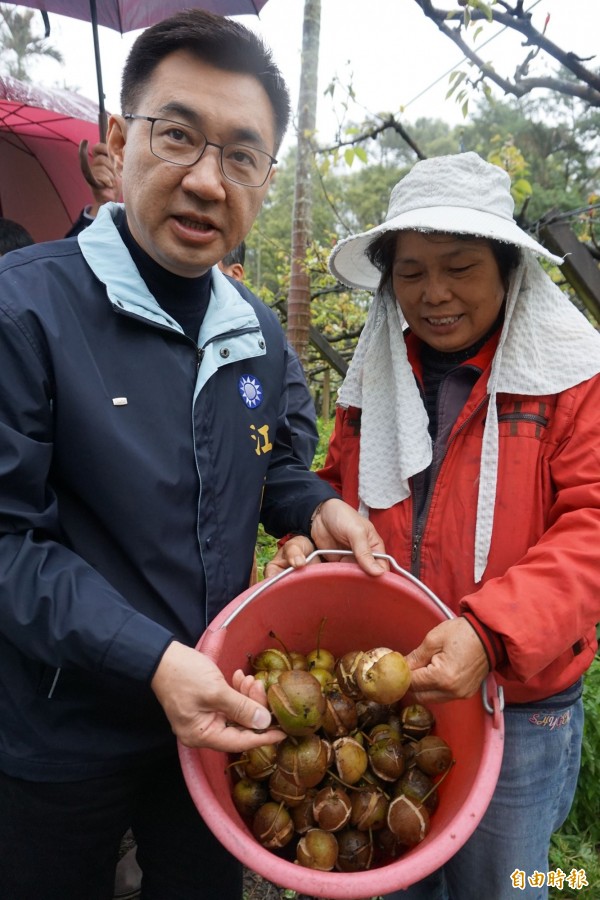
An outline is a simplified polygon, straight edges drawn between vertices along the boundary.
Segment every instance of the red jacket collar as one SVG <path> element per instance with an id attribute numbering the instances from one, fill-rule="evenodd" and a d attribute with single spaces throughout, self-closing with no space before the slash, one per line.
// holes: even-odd
<path id="1" fill-rule="evenodd" d="M 459 365 L 466 365 L 473 366 L 479 369 L 483 372 L 490 366 L 497 348 L 501 331 L 501 327 L 499 327 L 490 338 L 476 354 Z M 421 383 L 422 381 L 422 368 L 420 351 L 423 344 L 421 340 L 410 331 L 406 331 L 404 335 L 407 349 L 408 358 L 413 371 Z"/>

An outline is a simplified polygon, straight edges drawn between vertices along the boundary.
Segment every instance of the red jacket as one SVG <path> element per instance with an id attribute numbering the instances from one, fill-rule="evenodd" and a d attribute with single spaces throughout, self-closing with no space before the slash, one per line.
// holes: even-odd
<path id="1" fill-rule="evenodd" d="M 418 529 L 415 510 L 419 479 L 414 479 L 410 498 L 388 509 L 370 509 L 370 517 L 391 556 L 418 577 L 457 614 L 466 614 L 482 639 L 508 702 L 521 703 L 545 698 L 569 687 L 589 667 L 597 647 L 595 625 L 600 619 L 600 375 L 554 396 L 498 395 L 499 437 L 498 477 L 492 540 L 485 576 L 477 585 L 473 580 L 476 507 L 483 431 L 488 402 L 485 386 L 496 343 L 493 339 L 468 364 L 475 381 L 468 399 L 452 426 L 438 470 L 433 474 Z M 361 409 L 339 408 L 325 466 L 320 473 L 353 507 L 358 508 L 358 470 Z M 414 339 L 407 342 L 413 370 L 420 376 Z"/>

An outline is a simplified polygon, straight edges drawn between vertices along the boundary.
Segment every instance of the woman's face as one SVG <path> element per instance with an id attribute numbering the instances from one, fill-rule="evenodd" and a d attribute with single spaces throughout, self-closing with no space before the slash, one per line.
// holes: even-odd
<path id="1" fill-rule="evenodd" d="M 398 233 L 392 272 L 392 282 L 394 293 L 411 331 L 427 344 L 440 351 L 451 352 L 467 348 L 484 336 L 498 317 L 504 298 L 505 290 L 497 263 L 489 243 L 484 239 L 459 239 L 451 235 L 407 231 Z"/>

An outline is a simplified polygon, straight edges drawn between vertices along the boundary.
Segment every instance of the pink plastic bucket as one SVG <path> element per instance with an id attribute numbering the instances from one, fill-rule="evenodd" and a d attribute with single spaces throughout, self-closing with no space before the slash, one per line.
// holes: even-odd
<path id="1" fill-rule="evenodd" d="M 371 897 L 407 887 L 439 868 L 464 844 L 481 820 L 495 788 L 502 760 L 504 731 L 502 705 L 493 676 L 489 676 L 480 694 L 468 699 L 430 706 L 436 717 L 436 730 L 452 747 L 456 763 L 440 790 L 440 803 L 431 820 L 431 830 L 423 842 L 386 866 L 359 873 L 320 872 L 299 866 L 265 849 L 257 842 L 233 805 L 227 754 L 207 749 L 193 750 L 180 745 L 179 752 L 184 777 L 198 811 L 220 842 L 247 867 L 279 886 L 313 896 L 344 900 Z M 320 643 L 338 657 L 349 650 L 385 646 L 407 653 L 419 644 L 428 630 L 452 614 L 419 582 L 390 561 L 395 572 L 372 579 L 352 563 L 332 562 L 287 572 L 244 592 L 227 606 L 204 633 L 197 647 L 217 663 L 229 681 L 236 668 L 247 669 L 248 654 L 255 654 L 274 643 L 268 632 L 275 631 L 289 648 L 306 653 L 315 648 L 320 621 L 327 617 Z"/>

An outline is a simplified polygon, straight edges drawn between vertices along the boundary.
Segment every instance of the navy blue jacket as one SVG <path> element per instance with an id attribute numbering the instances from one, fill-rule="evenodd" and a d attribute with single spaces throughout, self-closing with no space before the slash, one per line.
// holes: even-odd
<path id="1" fill-rule="evenodd" d="M 233 284 L 214 267 L 210 303 L 196 343 L 159 307 L 141 279 L 113 223 L 110 204 L 79 238 L 35 246 L 7 255 L 0 266 L 0 769 L 17 777 L 49 781 L 83 778 L 136 764 L 141 754 L 172 753 L 174 738 L 149 683 L 164 650 L 173 638 L 192 646 L 217 612 L 248 585 L 259 514 L 267 530 L 277 535 L 308 529 L 311 512 L 321 500 L 337 495 L 293 456 L 286 419 L 286 342 L 275 315 L 247 290 Z"/>

